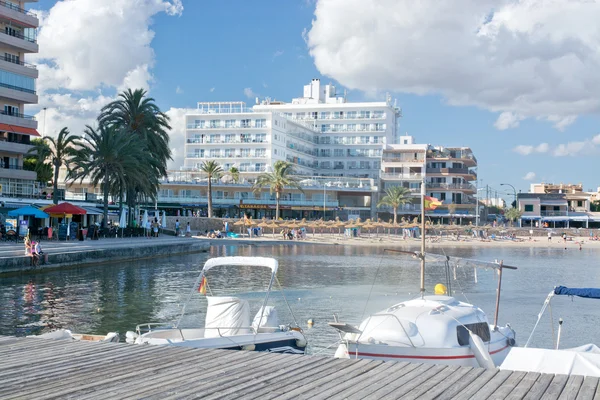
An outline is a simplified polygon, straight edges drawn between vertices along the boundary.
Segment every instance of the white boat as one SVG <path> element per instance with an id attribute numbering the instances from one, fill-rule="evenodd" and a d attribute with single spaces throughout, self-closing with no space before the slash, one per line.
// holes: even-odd
<path id="1" fill-rule="evenodd" d="M 31 338 L 36 338 L 56 340 L 72 340 L 92 342 L 107 342 L 118 343 L 120 339 L 119 334 L 115 332 L 110 332 L 106 335 L 97 335 L 85 334 L 73 333 L 67 329 L 59 329 L 44 334 L 27 336 Z"/>
<path id="2" fill-rule="evenodd" d="M 128 342 L 138 344 L 164 345 L 199 348 L 208 348 L 229 349 L 301 354 L 305 352 L 307 341 L 297 323 L 293 327 L 288 325 L 280 325 L 275 307 L 267 305 L 273 284 L 277 279 L 278 261 L 272 258 L 256 257 L 219 257 L 210 259 L 206 262 L 183 309 L 181 316 L 174 326 L 169 327 L 159 324 L 144 324 L 138 325 L 135 332 L 130 331 L 126 334 Z M 271 275 L 262 305 L 257 311 L 252 321 L 250 319 L 250 306 L 247 300 L 231 296 L 219 296 L 207 295 L 207 307 L 204 327 L 185 328 L 180 327 L 186 306 L 205 283 L 212 295 L 212 288 L 208 286 L 206 274 L 209 270 L 223 266 L 250 267 L 265 267 L 270 269 Z"/>
<path id="3" fill-rule="evenodd" d="M 419 298 L 401 302 L 366 318 L 357 327 L 344 323 L 335 322 L 329 324 L 340 332 L 340 344 L 335 354 L 336 358 L 353 358 L 402 361 L 437 364 L 494 368 L 504 360 L 511 347 L 515 346 L 515 331 L 509 326 L 497 326 L 503 268 L 516 269 L 501 262 L 485 262 L 425 253 L 425 218 L 422 218 L 421 235 L 421 252 L 392 251 L 409 254 L 421 260 L 421 285 Z M 469 267 L 495 270 L 499 274 L 494 324 L 490 324 L 486 315 L 480 308 L 446 295 L 451 292 L 451 268 Z M 445 261 L 447 285 L 437 284 L 436 295 L 425 296 L 425 259 L 432 261 Z M 422 215 L 425 215 L 425 197 L 422 191 Z"/>
<path id="4" fill-rule="evenodd" d="M 562 286 L 558 286 L 551 291 L 545 300 L 534 327 L 524 347 L 520 348 L 513 348 L 499 368 L 505 370 L 545 373 L 569 375 L 576 375 L 600 377 L 600 348 L 593 344 L 586 344 L 575 348 L 559 349 L 563 320 L 559 319 L 557 338 L 553 338 L 555 349 L 535 348 L 528 347 L 541 319 L 554 296 L 563 296 L 600 299 L 600 288 L 569 288 Z"/>

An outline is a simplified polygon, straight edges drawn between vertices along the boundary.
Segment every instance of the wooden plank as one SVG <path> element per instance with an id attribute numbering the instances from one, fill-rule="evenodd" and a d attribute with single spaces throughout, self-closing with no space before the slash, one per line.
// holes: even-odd
<path id="1" fill-rule="evenodd" d="M 279 379 L 272 379 L 265 381 L 266 385 L 261 389 L 248 393 L 248 390 L 244 394 L 244 398 L 265 400 L 275 398 L 277 398 L 288 390 L 292 390 L 302 386 L 305 382 L 309 382 L 315 377 L 325 375 L 337 370 L 340 360 L 333 358 L 328 358 L 322 357 L 328 360 L 327 362 L 304 372 L 300 375 L 293 368 L 291 369 Z M 298 379 L 301 375 L 302 379 Z"/>
<path id="2" fill-rule="evenodd" d="M 403 399 L 409 400 L 414 399 L 420 399 L 423 394 L 434 388 L 447 378 L 452 375 L 457 373 L 461 367 L 452 365 L 449 365 L 444 369 L 436 374 L 425 382 L 413 389 L 409 392 L 403 395 Z M 465 373 L 470 369 L 465 368 Z"/>
<path id="3" fill-rule="evenodd" d="M 402 376 L 412 371 L 417 368 L 420 364 L 404 362 L 398 362 L 389 370 L 387 374 L 380 379 L 373 382 L 368 381 L 359 387 L 359 390 L 353 394 L 348 396 L 348 400 L 362 400 L 368 395 L 378 390 L 393 381 L 402 378 Z"/>
<path id="4" fill-rule="evenodd" d="M 361 376 L 345 382 L 341 384 L 336 385 L 336 397 L 347 398 L 351 395 L 357 392 L 366 386 L 370 386 L 374 382 L 380 380 L 388 375 L 393 371 L 392 369 L 396 363 L 392 362 L 385 362 L 376 368 L 367 372 Z M 324 394 L 321 393 L 314 398 L 323 398 Z"/>
<path id="5" fill-rule="evenodd" d="M 507 397 L 507 400 L 522 400 L 525 396 L 531 389 L 535 383 L 539 378 L 542 374 L 535 372 L 528 372 L 512 391 L 511 391 Z"/>
<path id="6" fill-rule="evenodd" d="M 538 400 L 542 398 L 546 390 L 554 378 L 554 375 L 546 374 L 541 374 L 540 376 L 533 385 L 527 394 L 525 395 L 524 400 Z"/>
<path id="7" fill-rule="evenodd" d="M 427 389 L 427 390 L 419 395 L 419 399 L 429 399 L 427 400 L 435 399 L 454 385 L 456 385 L 458 381 L 467 381 L 463 384 L 467 385 L 477 377 L 468 375 L 472 374 L 474 369 L 473 367 L 458 367 L 455 371 L 432 387 Z M 478 368 L 475 370 L 483 374 L 483 370 Z"/>
<path id="8" fill-rule="evenodd" d="M 410 382 L 433 367 L 433 364 L 418 364 L 416 368 L 401 377 L 390 382 L 386 385 L 371 393 L 364 397 L 365 400 L 370 399 L 378 399 L 392 392 L 397 388 L 401 386 Z"/>
<path id="9" fill-rule="evenodd" d="M 579 390 L 583 384 L 584 378 L 583 376 L 573 375 L 569 377 L 565 386 L 559 397 L 559 400 L 573 400 L 577 397 Z"/>
<path id="10" fill-rule="evenodd" d="M 284 365 L 278 370 L 268 374 L 254 377 L 254 379 L 233 387 L 226 388 L 208 397 L 208 399 L 235 398 L 243 398 L 247 400 L 254 398 L 266 399 L 273 394 L 274 388 L 277 396 L 286 390 L 294 388 L 301 385 L 310 380 L 312 376 L 318 375 L 325 371 L 329 371 L 334 363 L 333 358 L 301 356 L 301 359 L 296 360 L 289 364 Z"/>
<path id="11" fill-rule="evenodd" d="M 280 399 L 314 398 L 313 397 L 319 398 L 319 394 L 331 388 L 360 376 L 373 369 L 381 365 L 384 361 L 374 360 L 357 360 L 349 363 L 344 362 L 339 365 L 339 369 L 327 375 L 315 380 L 311 381 L 310 384 L 285 393 Z"/>
<path id="12" fill-rule="evenodd" d="M 223 369 L 222 365 L 234 365 L 249 359 L 243 351 L 228 351 L 228 353 L 211 353 L 212 357 L 207 359 L 204 355 L 198 358 L 197 362 L 191 364 L 185 364 L 177 368 L 169 370 L 162 370 L 156 375 L 152 377 L 151 381 L 152 385 L 148 385 L 147 379 L 141 380 L 133 380 L 126 383 L 120 383 L 117 387 L 113 387 L 107 390 L 96 390 L 94 395 L 101 395 L 105 398 L 117 398 L 121 399 L 132 398 L 148 397 L 159 393 L 163 393 L 167 390 L 174 390 L 178 382 L 185 380 L 196 380 L 200 377 L 203 381 L 207 381 L 221 374 Z M 81 398 L 88 398 L 84 396 Z"/>
<path id="13" fill-rule="evenodd" d="M 247 358 L 233 365 L 226 365 L 220 370 L 218 374 L 202 383 L 202 396 L 204 397 L 217 392 L 225 387 L 229 387 L 235 380 L 235 384 L 251 380 L 254 374 L 262 374 L 276 368 L 278 363 L 282 363 L 280 355 L 269 353 L 260 353 L 252 352 L 245 354 Z M 197 397 L 199 392 L 199 388 L 196 384 L 197 378 L 191 377 L 188 379 L 180 381 L 177 385 L 173 385 L 167 390 L 154 396 L 148 397 L 150 399 L 154 398 L 159 399 L 180 398 L 188 396 L 193 397 Z"/>
<path id="14" fill-rule="evenodd" d="M 581 387 L 577 396 L 576 400 L 585 400 L 594 399 L 595 394 L 599 391 L 599 384 L 600 378 L 596 377 L 585 377 L 584 381 Z"/>
<path id="15" fill-rule="evenodd" d="M 566 375 L 555 375 L 550 384 L 546 390 L 543 395 L 543 400 L 556 400 L 560 395 L 565 387 L 569 377 Z"/>
<path id="16" fill-rule="evenodd" d="M 382 399 L 386 399 L 405 398 L 405 394 L 416 388 L 423 385 L 427 385 L 429 380 L 434 378 L 437 374 L 442 372 L 449 367 L 446 365 L 441 365 L 433 365 L 433 367 L 428 370 L 402 385 L 397 387 L 391 392 L 387 395 L 382 397 Z"/>
<path id="17" fill-rule="evenodd" d="M 473 368 L 458 381 L 438 395 L 435 399 L 440 400 L 444 400 L 453 399 L 460 394 L 463 390 L 467 390 L 472 385 L 479 385 L 481 386 L 495 375 L 494 371 L 487 370 L 479 368 Z M 425 397 L 429 398 L 428 393 L 426 393 Z"/>
<path id="18" fill-rule="evenodd" d="M 502 400 L 506 398 L 515 388 L 526 375 L 528 373 L 521 371 L 510 371 L 512 372 L 508 378 L 495 390 L 488 396 L 488 400 Z"/>
<path id="19" fill-rule="evenodd" d="M 80 374 L 65 380 L 49 382 L 50 385 L 37 385 L 26 393 L 20 393 L 30 398 L 34 397 L 39 399 L 57 397 L 65 397 L 73 393 L 96 387 L 100 387 L 129 378 L 143 376 L 144 374 L 174 365 L 178 365 L 186 362 L 186 360 L 195 358 L 195 354 L 191 351 L 186 349 L 180 354 L 174 354 L 182 349 L 166 349 L 160 346 L 148 346 L 151 347 L 157 347 L 163 355 L 152 359 L 153 365 L 148 365 L 143 369 L 129 369 L 130 372 L 123 373 L 122 369 L 111 366 L 108 369 L 106 365 L 101 365 L 99 369 L 89 376 L 89 379 L 82 381 Z M 174 352 L 167 362 L 164 358 L 170 351 Z M 128 364 L 129 366 L 133 367 L 137 364 Z M 48 394 L 51 389 L 53 394 Z"/>
<path id="20" fill-rule="evenodd" d="M 468 399 L 485 399 L 493 393 L 514 371 L 509 371 L 487 370 L 489 371 L 493 371 L 494 375 L 482 385 L 478 378 L 469 388 L 459 394 L 456 398 L 457 400 Z"/>
<path id="21" fill-rule="evenodd" d="M 383 377 L 389 369 L 389 363 L 375 360 L 364 366 L 358 371 L 349 373 L 348 376 L 338 380 L 333 384 L 328 384 L 324 387 L 319 388 L 319 390 L 311 390 L 299 397 L 301 398 L 324 399 L 329 399 L 335 397 L 346 397 L 340 393 L 349 388 L 354 388 L 357 384 L 374 376 Z"/>

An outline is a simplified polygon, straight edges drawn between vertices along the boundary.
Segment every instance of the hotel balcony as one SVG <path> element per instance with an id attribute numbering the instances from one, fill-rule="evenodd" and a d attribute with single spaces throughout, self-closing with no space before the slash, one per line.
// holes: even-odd
<path id="1" fill-rule="evenodd" d="M 477 173 L 469 168 L 431 168 L 429 166 L 426 170 L 427 175 L 432 175 L 447 176 L 452 175 L 461 176 L 469 180 L 473 180 L 477 179 Z"/>
<path id="2" fill-rule="evenodd" d="M 477 165 L 477 160 L 471 151 L 467 150 L 447 150 L 442 152 L 438 151 L 434 151 L 430 150 L 427 154 L 427 159 L 433 161 L 447 161 L 462 162 L 465 166 L 469 167 L 473 167 Z"/>
<path id="3" fill-rule="evenodd" d="M 35 118 L 35 117 L 23 114 L 17 113 L 10 114 L 5 111 L 0 110 L 0 124 L 5 124 L 34 129 L 37 129 L 38 123 Z"/>
<path id="4" fill-rule="evenodd" d="M 32 78 L 37 80 L 39 73 L 36 66 L 32 64 L 27 63 L 20 61 L 17 62 L 4 56 L 0 55 L 0 69 L 9 72 Z"/>
<path id="5" fill-rule="evenodd" d="M 12 34 L 8 34 L 0 31 L 0 43 L 11 47 L 17 51 L 27 53 L 39 53 L 39 47 L 35 40 L 27 37 L 21 34 L 16 32 Z"/>
<path id="6" fill-rule="evenodd" d="M 422 180 L 423 176 L 422 174 L 416 173 L 412 174 L 394 173 L 380 173 L 380 178 L 384 180 L 392 180 L 413 181 L 418 181 Z"/>
<path id="7" fill-rule="evenodd" d="M 247 205 L 271 205 L 275 206 L 275 199 L 259 199 L 249 198 L 241 199 L 241 198 L 218 196 L 213 193 L 212 199 L 213 204 L 230 205 L 234 206 L 242 204 Z M 181 195 L 158 195 L 158 201 L 162 202 L 174 203 L 178 202 L 184 204 L 205 204 L 208 200 L 207 196 Z M 337 200 L 333 201 L 313 200 L 280 200 L 280 205 L 285 206 L 323 206 L 324 202 L 326 207 L 338 207 L 339 203 Z"/>
<path id="8" fill-rule="evenodd" d="M 37 174 L 33 171 L 23 170 L 22 166 L 7 165 L 0 163 L 0 178 L 19 179 L 29 180 L 33 180 L 37 179 Z"/>
<path id="9" fill-rule="evenodd" d="M 0 97 L 15 100 L 27 104 L 37 104 L 38 101 L 38 97 L 35 91 L 7 84 L 0 83 Z"/>
<path id="10" fill-rule="evenodd" d="M 37 28 L 39 25 L 39 21 L 35 14 L 19 7 L 11 2 L 0 0 L 0 20 L 8 20 L 14 25 L 30 28 Z"/>
<path id="11" fill-rule="evenodd" d="M 24 154 L 28 152 L 33 146 L 29 144 L 27 144 L 16 142 L 11 142 L 4 140 L 0 140 L 0 151 L 5 152 L 19 154 Z M 0 168 L 2 168 L 2 164 L 0 162 Z"/>
<path id="12" fill-rule="evenodd" d="M 426 189 L 439 189 L 451 191 L 460 191 L 476 193 L 476 188 L 474 185 L 467 183 L 426 183 Z"/>

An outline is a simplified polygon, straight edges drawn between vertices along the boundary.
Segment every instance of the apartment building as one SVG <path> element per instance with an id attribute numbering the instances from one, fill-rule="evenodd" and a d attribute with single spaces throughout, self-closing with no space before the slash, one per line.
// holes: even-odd
<path id="1" fill-rule="evenodd" d="M 476 202 L 475 196 L 477 187 L 471 183 L 477 179 L 476 171 L 477 160 L 469 147 L 447 147 L 418 144 L 412 136 L 400 136 L 398 144 L 387 145 L 383 150 L 381 169 L 381 187 L 383 191 L 390 186 L 403 186 L 415 194 L 415 201 L 411 204 L 404 205 L 399 212 L 403 214 L 416 215 L 420 213 L 419 198 L 422 182 L 426 181 L 426 194 L 442 201 L 442 206 L 428 213 L 431 217 L 446 218 L 475 218 Z"/>
<path id="2" fill-rule="evenodd" d="M 37 185 L 35 172 L 23 170 L 23 156 L 31 149 L 30 138 L 39 136 L 36 118 L 25 114 L 25 106 L 29 104 L 36 104 L 38 100 L 36 93 L 36 80 L 38 76 L 38 71 L 34 65 L 25 62 L 26 54 L 37 53 L 36 32 L 39 22 L 36 16 L 25 9 L 26 3 L 34 1 L 20 0 L 2 0 L 0 4 L 0 176 L 1 194 L 5 196 L 32 196 L 36 191 Z"/>

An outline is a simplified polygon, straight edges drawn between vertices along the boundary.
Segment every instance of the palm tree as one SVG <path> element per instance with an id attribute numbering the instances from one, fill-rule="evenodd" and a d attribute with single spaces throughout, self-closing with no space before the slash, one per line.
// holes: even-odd
<path id="1" fill-rule="evenodd" d="M 102 108 L 98 121 L 102 125 L 114 126 L 122 133 L 135 136 L 140 147 L 147 149 L 149 157 L 144 157 L 147 162 L 139 164 L 143 174 L 153 174 L 152 179 L 158 180 L 167 175 L 167 163 L 171 158 L 171 151 L 169 145 L 169 136 L 168 131 L 170 131 L 169 118 L 155 103 L 154 99 L 146 96 L 146 91 L 142 89 L 133 90 L 129 89 L 119 94 L 119 99 L 110 103 Z M 141 195 L 142 197 L 155 196 L 155 193 L 140 193 L 138 187 L 132 187 L 128 184 L 125 188 L 130 206 Z"/>
<path id="2" fill-rule="evenodd" d="M 292 164 L 288 162 L 279 160 L 281 161 L 276 161 L 273 167 L 273 172 L 267 172 L 259 175 L 254 185 L 254 191 L 259 192 L 264 186 L 269 186 L 271 193 L 275 192 L 276 198 L 276 219 L 279 220 L 280 210 L 280 195 L 286 187 L 299 189 L 302 193 L 303 191 L 296 176 L 294 176 L 294 168 Z"/>
<path id="3" fill-rule="evenodd" d="M 23 169 L 33 171 L 37 173 L 37 180 L 46 187 L 48 183 L 52 180 L 53 174 L 52 164 L 46 163 L 50 149 L 48 143 L 41 138 L 31 140 L 32 147 L 24 157 Z"/>
<path id="4" fill-rule="evenodd" d="M 79 142 L 80 148 L 75 152 L 72 162 L 73 166 L 68 172 L 68 180 L 72 182 L 88 178 L 93 187 L 101 185 L 103 192 L 103 224 L 108 220 L 108 198 L 110 194 L 118 195 L 132 175 L 137 177 L 140 181 L 151 179 L 152 175 L 140 171 L 140 165 L 151 163 L 152 158 L 149 154 L 148 150 L 140 145 L 136 138 L 130 135 L 126 135 L 119 131 L 115 125 L 101 125 L 96 129 L 86 126 L 84 139 Z"/>
<path id="5" fill-rule="evenodd" d="M 239 181 L 240 175 L 239 169 L 233 166 L 229 168 L 229 174 L 231 177 L 234 183 L 238 183 Z"/>
<path id="6" fill-rule="evenodd" d="M 514 221 L 521 218 L 522 214 L 522 212 L 517 208 L 511 208 L 506 211 L 504 215 L 507 219 L 511 221 L 511 226 L 514 226 Z"/>
<path id="7" fill-rule="evenodd" d="M 385 196 L 378 202 L 377 206 L 388 206 L 392 207 L 393 211 L 393 223 L 396 224 L 397 220 L 397 210 L 400 206 L 410 202 L 411 200 L 411 193 L 409 189 L 401 186 L 393 186 L 385 189 Z"/>
<path id="8" fill-rule="evenodd" d="M 210 161 L 206 161 L 200 166 L 200 170 L 206 173 L 208 177 L 208 217 L 212 219 L 212 179 L 220 177 L 223 171 L 220 165 L 216 161 L 212 160 Z"/>
<path id="9" fill-rule="evenodd" d="M 42 142 L 37 142 L 29 152 L 33 153 L 37 152 L 37 155 L 41 169 L 45 159 L 50 159 L 54 168 L 53 191 L 53 203 L 58 204 L 58 181 L 59 171 L 62 165 L 68 165 L 75 152 L 74 147 L 77 144 L 78 136 L 70 134 L 69 130 L 66 127 L 61 130 L 56 138 L 48 136 L 44 137 Z"/>

